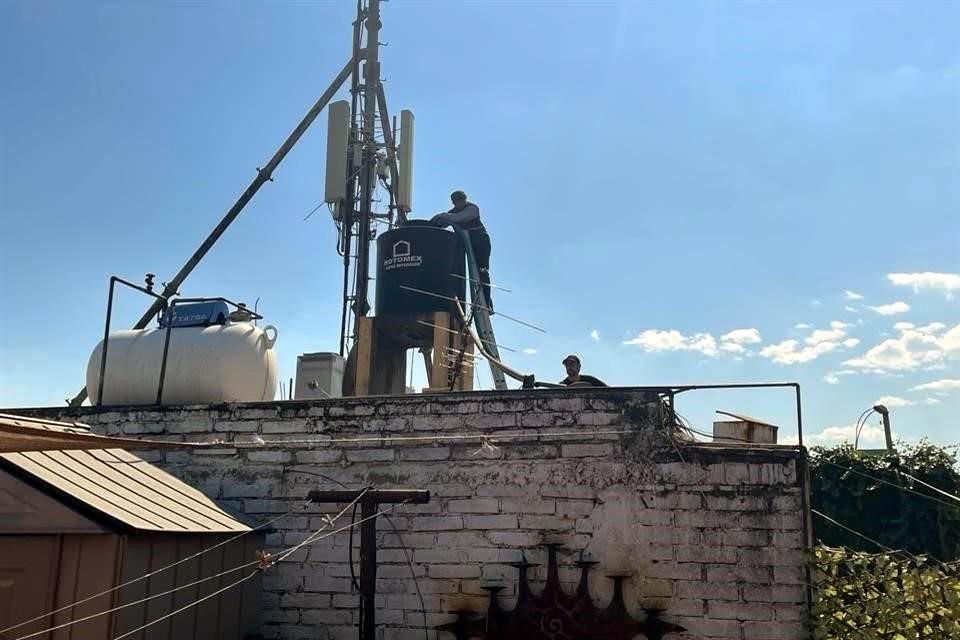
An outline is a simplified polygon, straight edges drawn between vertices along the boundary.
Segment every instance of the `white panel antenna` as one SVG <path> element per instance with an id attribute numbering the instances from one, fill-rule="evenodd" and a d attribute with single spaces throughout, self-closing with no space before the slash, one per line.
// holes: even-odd
<path id="1" fill-rule="evenodd" d="M 350 103 L 344 100 L 331 103 L 328 110 L 325 193 L 325 203 L 338 203 L 346 198 L 347 164 L 350 127 Z"/>
<path id="2" fill-rule="evenodd" d="M 411 211 L 413 207 L 413 163 L 414 141 L 414 114 L 408 110 L 402 110 L 400 116 L 400 127 L 398 149 L 398 184 L 396 197 L 398 207 L 406 211 Z"/>

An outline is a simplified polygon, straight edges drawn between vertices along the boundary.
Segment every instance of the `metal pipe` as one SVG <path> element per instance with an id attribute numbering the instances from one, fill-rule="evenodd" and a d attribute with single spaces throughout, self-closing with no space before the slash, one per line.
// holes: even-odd
<path id="1" fill-rule="evenodd" d="M 272 173 L 339 89 L 351 71 L 354 61 L 352 57 L 344 66 L 331 84 L 277 150 L 262 170 L 258 168 L 257 175 L 223 218 L 186 263 L 164 287 L 160 297 L 167 299 L 175 295 L 183 282 L 253 197 L 264 183 L 272 180 Z M 133 329 L 143 329 L 162 306 L 161 302 L 155 302 L 134 325 Z M 85 387 L 70 402 L 71 406 L 79 406 L 88 395 Z"/>
<path id="2" fill-rule="evenodd" d="M 378 55 L 379 51 L 379 33 L 380 27 L 379 0 L 368 0 L 366 16 L 364 23 L 367 31 L 366 44 L 364 48 L 364 91 L 361 135 L 363 140 L 362 163 L 360 174 L 360 188 L 361 194 L 357 235 L 357 259 L 355 275 L 353 309 L 355 317 L 366 316 L 370 308 L 368 299 L 369 275 L 370 227 L 372 209 L 373 187 L 373 179 L 375 175 L 375 132 L 377 104 L 377 88 L 380 84 Z"/>
<path id="3" fill-rule="evenodd" d="M 658 390 L 676 395 L 683 392 L 693 390 L 716 389 L 739 389 L 762 388 L 785 388 L 789 387 L 795 389 L 798 437 L 798 446 L 803 446 L 802 406 L 800 385 L 795 382 L 779 382 L 775 383 L 738 383 L 694 385 L 651 387 L 643 387 L 643 389 Z"/>
<path id="4" fill-rule="evenodd" d="M 892 435 L 888 408 L 883 405 L 879 404 L 872 409 L 881 415 L 884 431 L 886 447 L 888 451 L 893 450 Z"/>
<path id="5" fill-rule="evenodd" d="M 346 357 L 346 343 L 348 335 L 348 313 L 351 299 L 350 284 L 350 275 L 352 255 L 352 232 L 355 215 L 356 182 L 359 168 L 354 165 L 354 148 L 361 141 L 356 121 L 360 88 L 360 67 L 363 11 L 362 0 L 357 0 L 357 17 L 353 24 L 354 29 L 352 47 L 351 88 L 351 130 L 349 156 L 349 162 L 346 179 L 347 183 L 345 191 L 346 197 L 342 203 L 342 219 L 341 224 L 343 248 L 343 268 L 342 303 L 340 327 L 340 355 Z"/>
<path id="6" fill-rule="evenodd" d="M 109 291 L 102 352 L 97 395 L 97 405 L 101 406 L 103 398 L 110 328 L 112 317 L 112 308 L 115 286 L 117 282 L 163 301 L 160 307 L 165 307 L 167 299 L 152 290 L 152 280 L 153 274 L 148 274 L 146 281 L 148 287 L 143 287 L 116 276 L 111 276 L 109 280 Z M 80 393 L 84 396 L 78 400 L 81 404 L 86 397 L 86 387 Z"/>
<path id="7" fill-rule="evenodd" d="M 173 318 L 175 315 L 175 307 L 179 301 L 174 299 L 169 308 L 169 317 L 165 332 L 164 346 L 162 356 L 158 383 L 158 387 L 156 399 L 156 405 L 161 406 L 163 388 L 165 379 L 166 364 L 167 360 L 173 322 Z"/>
<path id="8" fill-rule="evenodd" d="M 109 283 L 109 288 L 108 301 L 101 358 L 97 398 L 97 407 L 102 405 L 103 392 L 109 337 L 109 332 L 112 314 L 112 308 L 114 293 L 115 276 L 111 276 Z"/>
<path id="9" fill-rule="evenodd" d="M 469 336 L 474 343 L 476 347 L 488 361 L 509 376 L 522 383 L 525 387 L 534 385 L 533 376 L 521 373 L 513 369 L 496 358 L 489 352 L 467 322 L 466 316 L 458 298 L 454 297 L 455 308 Z"/>

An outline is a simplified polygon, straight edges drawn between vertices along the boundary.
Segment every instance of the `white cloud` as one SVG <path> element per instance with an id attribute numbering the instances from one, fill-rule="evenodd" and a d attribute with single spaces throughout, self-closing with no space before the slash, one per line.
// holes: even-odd
<path id="1" fill-rule="evenodd" d="M 925 289 L 942 290 L 948 298 L 952 297 L 952 292 L 960 289 L 960 274 L 928 272 L 920 273 L 892 273 L 887 276 L 890 282 L 896 286 L 912 286 L 915 292 Z"/>
<path id="2" fill-rule="evenodd" d="M 936 334 L 946 328 L 946 324 L 939 322 L 933 322 L 929 324 L 918 328 L 917 327 L 917 331 L 924 333 Z"/>
<path id="3" fill-rule="evenodd" d="M 639 346 L 648 352 L 675 351 L 696 351 L 708 356 L 716 356 L 718 352 L 716 341 L 710 333 L 698 333 L 686 336 L 675 330 L 656 330 L 652 329 L 641 332 L 637 337 L 624 341 L 623 344 Z"/>
<path id="4" fill-rule="evenodd" d="M 925 404 L 930 405 L 934 405 L 942 403 L 940 402 L 942 401 L 938 398 L 932 397 L 927 397 L 924 401 Z"/>
<path id="5" fill-rule="evenodd" d="M 769 345 L 760 351 L 760 355 L 768 358 L 780 364 L 790 365 L 808 362 L 836 349 L 842 344 L 838 342 L 847 336 L 845 328 L 851 325 L 834 319 L 830 324 L 831 329 L 814 329 L 805 339 L 806 346 L 801 346 L 797 340 L 789 339 L 776 344 Z"/>
<path id="6" fill-rule="evenodd" d="M 894 329 L 898 331 L 903 331 L 912 329 L 916 326 L 912 323 L 908 322 L 898 322 L 893 325 Z"/>
<path id="7" fill-rule="evenodd" d="M 942 367 L 947 358 L 960 353 L 960 323 L 941 335 L 937 335 L 946 327 L 941 323 L 932 323 L 920 328 L 901 326 L 899 337 L 889 338 L 869 349 L 864 355 L 844 362 L 851 367 L 870 371 L 885 370 L 899 371 Z"/>
<path id="8" fill-rule="evenodd" d="M 823 329 L 814 330 L 805 340 L 808 345 L 814 345 L 825 342 L 834 342 L 846 336 L 845 328 L 848 324 L 838 321 L 831 321 L 831 330 L 821 330 Z"/>
<path id="9" fill-rule="evenodd" d="M 913 401 L 895 396 L 882 396 L 875 401 L 873 405 L 883 405 L 889 408 L 896 407 L 909 406 L 915 404 Z"/>
<path id="10" fill-rule="evenodd" d="M 840 380 L 840 376 L 854 375 L 858 372 L 851 370 L 841 370 L 837 371 L 831 371 L 826 374 L 823 378 L 824 381 L 831 385 L 839 384 Z"/>
<path id="11" fill-rule="evenodd" d="M 896 301 L 896 302 L 884 305 L 876 306 L 869 306 L 870 309 L 881 315 L 887 316 L 888 315 L 894 315 L 900 313 L 904 313 L 910 310 L 910 306 L 906 303 L 901 301 Z"/>
<path id="12" fill-rule="evenodd" d="M 524 348 L 521 352 L 527 355 L 533 355 L 537 353 L 537 349 L 533 348 Z"/>
<path id="13" fill-rule="evenodd" d="M 600 336 L 598 330 L 594 329 L 592 329 L 590 333 L 590 337 L 595 341 L 599 342 L 600 340 Z"/>
<path id="14" fill-rule="evenodd" d="M 721 336 L 720 339 L 723 342 L 729 342 L 739 344 L 753 344 L 760 343 L 762 339 L 758 330 L 754 328 L 747 328 L 743 329 L 735 329 Z"/>
<path id="15" fill-rule="evenodd" d="M 862 300 L 864 296 L 858 293 L 849 290 L 845 290 L 844 293 L 846 300 Z"/>
<path id="16" fill-rule="evenodd" d="M 720 349 L 727 352 L 732 353 L 740 354 L 745 352 L 747 350 L 742 345 L 735 343 L 725 342 L 720 344 Z"/>
<path id="17" fill-rule="evenodd" d="M 960 322 L 957 325 L 945 333 L 943 335 L 939 340 L 939 344 L 946 352 L 952 352 L 960 350 Z M 926 328 L 920 328 L 921 331 Z"/>
<path id="18" fill-rule="evenodd" d="M 926 390 L 933 391 L 950 392 L 960 390 L 960 379 L 943 379 L 939 380 L 914 386 L 909 390 L 914 391 L 922 391 Z"/>
<path id="19" fill-rule="evenodd" d="M 760 351 L 760 355 L 780 364 L 790 365 L 809 362 L 826 353 L 833 351 L 838 345 L 833 342 L 821 342 L 798 349 L 798 341 L 790 339 L 765 347 Z"/>
<path id="20" fill-rule="evenodd" d="M 845 311 L 856 314 L 860 313 L 859 312 L 859 310 L 849 305 L 844 307 Z"/>
<path id="21" fill-rule="evenodd" d="M 810 302 L 811 305 L 817 307 L 822 305 L 821 301 L 817 299 L 812 299 Z"/>
<path id="22" fill-rule="evenodd" d="M 811 325 L 810 325 L 806 323 L 799 323 L 794 326 L 795 329 L 802 330 L 811 328 Z"/>
<path id="23" fill-rule="evenodd" d="M 857 346 L 860 342 L 860 340 L 856 338 L 849 338 L 845 340 L 842 343 L 845 348 L 853 348 Z"/>
<path id="24" fill-rule="evenodd" d="M 846 426 L 830 426 L 817 433 L 806 436 L 805 441 L 810 445 L 831 446 L 847 442 L 852 444 L 855 440 L 856 426 L 851 424 Z M 858 443 L 860 448 L 873 448 L 885 446 L 884 430 L 881 426 L 868 424 L 863 426 Z"/>

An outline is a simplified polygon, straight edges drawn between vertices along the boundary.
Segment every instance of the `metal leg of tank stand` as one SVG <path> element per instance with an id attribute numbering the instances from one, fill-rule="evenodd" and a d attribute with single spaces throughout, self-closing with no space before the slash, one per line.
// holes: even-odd
<path id="1" fill-rule="evenodd" d="M 101 406 L 104 393 L 105 374 L 107 363 L 107 354 L 112 315 L 112 308 L 115 288 L 115 284 L 119 283 L 156 298 L 160 304 L 160 309 L 164 309 L 167 302 L 166 298 L 152 290 L 154 274 L 147 274 L 147 287 L 140 286 L 116 276 L 110 276 L 108 301 L 101 358 L 96 404 Z"/>

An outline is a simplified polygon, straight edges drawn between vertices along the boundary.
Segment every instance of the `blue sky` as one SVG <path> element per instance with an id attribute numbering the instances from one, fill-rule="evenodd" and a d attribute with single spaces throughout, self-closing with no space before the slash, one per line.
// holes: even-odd
<path id="1" fill-rule="evenodd" d="M 497 295 L 498 310 L 547 327 L 546 336 L 497 318 L 498 341 L 532 353 L 510 354 L 511 363 L 547 379 L 562 378 L 561 356 L 579 352 L 586 371 L 617 385 L 797 380 L 804 386 L 805 431 L 828 443 L 846 434 L 860 411 L 885 396 L 897 434 L 956 442 L 960 421 L 960 133 L 960 6 L 954 3 L 540 3 L 392 2 L 383 5 L 383 74 L 392 111 L 410 107 L 417 116 L 415 215 L 426 217 L 446 206 L 451 188 L 463 187 L 480 206 L 493 239 L 492 277 L 513 291 Z M 57 405 L 82 386 L 86 361 L 102 330 L 108 275 L 169 278 L 223 214 L 347 59 L 352 15 L 351 3 L 87 3 L 7 1 L 0 6 L 2 153 L 0 157 L 0 296 L 0 406 Z M 341 271 L 329 216 L 302 217 L 322 199 L 325 120 L 322 116 L 186 284 L 184 295 L 218 295 L 254 302 L 280 330 L 281 374 L 292 377 L 297 353 L 337 349 Z M 779 421 L 786 437 L 795 431 L 788 392 L 691 395 L 679 407 L 698 427 L 709 429 L 713 409 L 737 410 Z M 117 327 L 134 322 L 144 302 L 124 292 L 117 307 Z M 879 432 L 871 421 L 868 444 L 876 444 Z"/>

